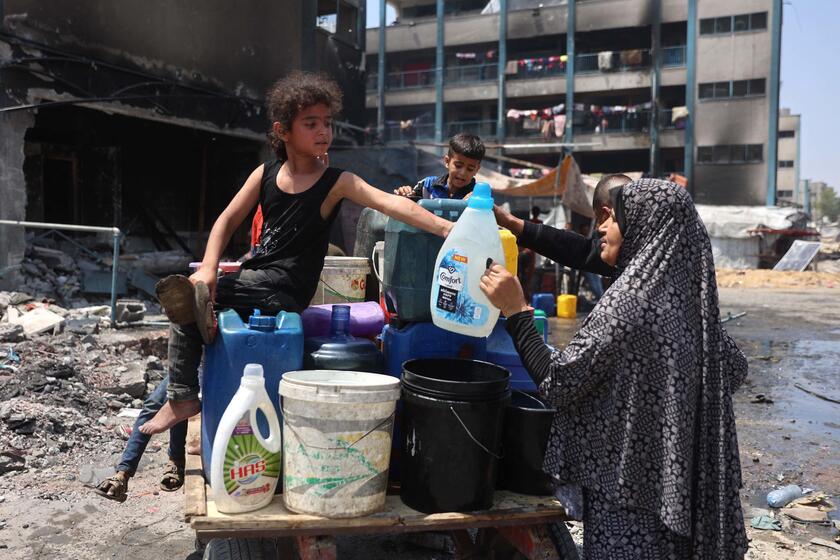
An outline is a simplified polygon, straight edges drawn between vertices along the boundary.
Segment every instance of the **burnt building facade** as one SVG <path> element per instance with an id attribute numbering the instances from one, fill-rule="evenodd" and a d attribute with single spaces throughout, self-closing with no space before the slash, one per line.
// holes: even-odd
<path id="1" fill-rule="evenodd" d="M 38 221 L 119 227 L 128 234 L 146 238 L 153 249 L 170 231 L 199 256 L 212 223 L 250 172 L 271 155 L 264 138 L 269 125 L 264 104 L 265 92 L 275 80 L 295 69 L 324 71 L 337 80 L 345 95 L 343 122 L 360 125 L 364 111 L 364 6 L 357 0 L 322 2 L 265 1 L 237 3 L 214 0 L 99 2 L 44 0 L 4 0 L 0 8 L 0 219 Z M 0 281 L 11 279 L 25 249 L 23 228 L 0 226 Z M 338 142 L 353 142 L 338 131 Z M 245 228 L 234 240 L 245 243 Z"/>

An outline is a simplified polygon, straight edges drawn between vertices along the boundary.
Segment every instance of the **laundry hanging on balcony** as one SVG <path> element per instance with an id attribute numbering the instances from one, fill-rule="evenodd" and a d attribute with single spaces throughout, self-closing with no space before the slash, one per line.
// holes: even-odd
<path id="1" fill-rule="evenodd" d="M 620 62 L 621 66 L 625 67 L 640 66 L 643 64 L 643 50 L 639 49 L 629 50 L 621 51 L 620 56 Z"/>
<path id="2" fill-rule="evenodd" d="M 610 71 L 614 69 L 613 56 L 614 53 L 611 51 L 603 51 L 598 53 L 598 69 L 603 72 Z"/>

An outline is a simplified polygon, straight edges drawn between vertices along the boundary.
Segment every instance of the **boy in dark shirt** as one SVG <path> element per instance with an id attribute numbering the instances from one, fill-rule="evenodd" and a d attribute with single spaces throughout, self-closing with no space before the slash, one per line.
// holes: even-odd
<path id="1" fill-rule="evenodd" d="M 613 276 L 614 268 L 603 262 L 600 256 L 600 240 L 598 235 L 587 237 L 570 230 L 560 230 L 544 224 L 538 224 L 518 218 L 495 205 L 494 210 L 499 225 L 508 229 L 516 235 L 519 246 L 530 249 L 564 266 L 609 277 Z M 610 190 L 632 182 L 631 178 L 622 174 L 604 175 L 596 186 L 593 198 L 593 208 L 597 225 L 603 222 L 609 217 L 612 206 Z"/>
<path id="2" fill-rule="evenodd" d="M 480 138 L 474 134 L 466 133 L 455 134 L 450 140 L 448 153 L 444 156 L 443 161 L 447 169 L 447 173 L 441 176 L 429 176 L 419 181 L 414 187 L 404 186 L 397 189 L 393 193 L 406 197 L 431 199 L 440 198 L 463 199 L 470 195 L 475 184 L 475 176 L 479 170 L 485 153 L 485 147 Z"/>

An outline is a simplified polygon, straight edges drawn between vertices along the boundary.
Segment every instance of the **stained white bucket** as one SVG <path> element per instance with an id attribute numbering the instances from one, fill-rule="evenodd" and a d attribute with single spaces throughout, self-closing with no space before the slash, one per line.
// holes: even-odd
<path id="1" fill-rule="evenodd" d="M 366 283 L 366 279 L 370 271 L 368 259 L 364 257 L 336 257 L 326 256 L 317 289 L 310 305 L 357 302 L 364 301 Z"/>
<path id="2" fill-rule="evenodd" d="M 283 497 L 286 507 L 291 511 L 333 518 L 344 518 L 368 515 L 382 509 L 385 503 L 395 406 L 400 394 L 399 380 L 390 376 L 369 373 L 325 370 L 286 372 L 281 381 L 279 391 L 282 398 L 283 430 Z"/>

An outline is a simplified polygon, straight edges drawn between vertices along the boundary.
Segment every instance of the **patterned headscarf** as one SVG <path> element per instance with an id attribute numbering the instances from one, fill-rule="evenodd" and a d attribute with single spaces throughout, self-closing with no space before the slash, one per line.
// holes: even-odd
<path id="1" fill-rule="evenodd" d="M 740 468 L 731 395 L 747 375 L 746 359 L 720 324 L 715 273 L 709 237 L 687 192 L 676 184 L 660 180 L 644 179 L 621 187 L 614 208 L 624 236 L 617 267 L 619 274 L 567 348 L 553 354 L 548 374 L 540 384 L 540 391 L 558 408 L 544 468 L 562 482 L 579 484 L 611 503 L 655 512 L 672 532 L 692 538 L 695 558 L 740 558 L 747 547 L 739 496 Z"/>

